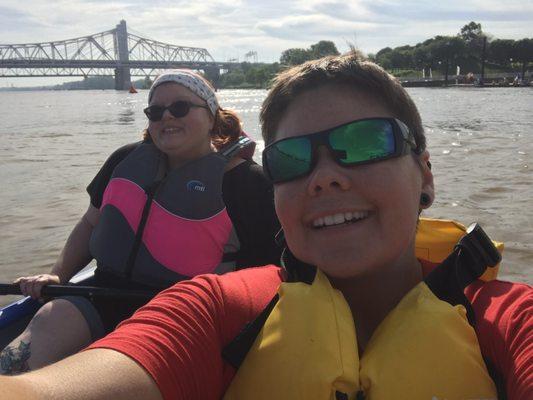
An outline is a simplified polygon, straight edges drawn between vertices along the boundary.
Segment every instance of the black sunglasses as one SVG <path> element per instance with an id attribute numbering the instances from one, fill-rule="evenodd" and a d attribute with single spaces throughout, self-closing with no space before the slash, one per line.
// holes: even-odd
<path id="1" fill-rule="evenodd" d="M 181 118 L 186 116 L 189 112 L 191 108 L 203 108 L 208 109 L 207 105 L 201 105 L 195 104 L 191 102 L 183 100 L 179 100 L 167 106 L 153 105 L 148 107 L 143 110 L 146 115 L 150 121 L 155 122 L 159 121 L 162 119 L 164 112 L 168 109 L 172 116 L 176 118 Z"/>
<path id="2" fill-rule="evenodd" d="M 350 166 L 371 163 L 408 154 L 412 151 L 418 153 L 414 137 L 405 124 L 397 119 L 391 118 L 370 118 L 352 121 L 342 125 L 316 133 L 286 138 L 273 142 L 265 148 L 262 155 L 263 159 L 263 170 L 273 183 L 279 183 L 297 179 L 310 173 L 316 165 L 317 159 L 316 155 L 318 146 L 323 145 L 328 148 L 336 162 L 342 166 Z"/>

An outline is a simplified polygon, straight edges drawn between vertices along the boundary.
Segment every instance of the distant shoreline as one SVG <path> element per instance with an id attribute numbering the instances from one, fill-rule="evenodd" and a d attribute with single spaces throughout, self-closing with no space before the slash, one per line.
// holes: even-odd
<path id="1" fill-rule="evenodd" d="M 449 84 L 446 86 L 439 82 L 430 82 L 411 82 L 406 84 L 402 81 L 402 86 L 409 88 L 414 87 L 437 88 L 518 88 L 533 87 L 532 85 L 522 85 L 514 86 L 510 84 L 508 85 L 496 85 L 488 84 L 484 85 L 468 84 Z M 115 89 L 109 88 L 98 89 L 96 88 L 86 88 L 64 89 L 36 87 L 7 87 L 3 88 L 0 88 L 0 92 L 12 92 L 45 91 L 59 91 L 63 92 L 70 91 L 116 91 Z M 248 86 L 246 87 L 230 87 L 218 88 L 218 90 L 255 90 L 268 89 L 261 86 L 253 87 Z M 136 89 L 143 91 L 149 89 L 140 89 Z M 128 91 L 120 91 L 124 93 Z"/>

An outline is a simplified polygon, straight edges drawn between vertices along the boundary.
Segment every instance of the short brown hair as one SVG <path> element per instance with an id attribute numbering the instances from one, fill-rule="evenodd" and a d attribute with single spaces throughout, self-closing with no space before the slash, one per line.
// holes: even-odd
<path id="1" fill-rule="evenodd" d="M 289 105 L 298 95 L 310 89 L 329 84 L 341 84 L 367 93 L 385 104 L 392 114 L 407 125 L 415 137 L 418 153 L 426 149 L 426 141 L 420 116 L 414 103 L 399 81 L 375 63 L 365 60 L 359 52 L 352 50 L 349 54 L 338 56 L 329 56 L 315 60 L 293 67 L 281 73 L 274 79 L 273 86 L 263 103 L 260 117 L 263 138 L 266 144 L 274 142 L 277 128 Z"/>

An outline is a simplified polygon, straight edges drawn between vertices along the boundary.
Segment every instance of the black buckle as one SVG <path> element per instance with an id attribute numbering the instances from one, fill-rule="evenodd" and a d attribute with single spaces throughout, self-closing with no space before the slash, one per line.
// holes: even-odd
<path id="1" fill-rule="evenodd" d="M 457 246 L 466 249 L 470 254 L 472 258 L 475 262 L 469 266 L 475 269 L 476 276 L 481 276 L 487 267 L 495 267 L 502 259 L 501 255 L 490 239 L 483 230 L 479 224 L 473 223 L 466 230 L 467 234 L 461 238 Z"/>

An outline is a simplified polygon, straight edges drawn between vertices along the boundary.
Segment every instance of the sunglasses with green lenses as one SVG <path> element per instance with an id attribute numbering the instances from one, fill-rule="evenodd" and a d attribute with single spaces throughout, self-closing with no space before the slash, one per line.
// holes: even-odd
<path id="1" fill-rule="evenodd" d="M 412 151 L 418 153 L 414 137 L 407 126 L 399 120 L 394 118 L 369 118 L 352 121 L 342 125 L 316 133 L 282 139 L 272 143 L 265 148 L 262 155 L 265 174 L 270 178 L 273 183 L 280 183 L 296 179 L 308 174 L 312 171 L 317 161 L 317 148 L 321 145 L 326 146 L 337 163 L 342 166 L 349 166 L 372 163 L 408 154 Z"/>

